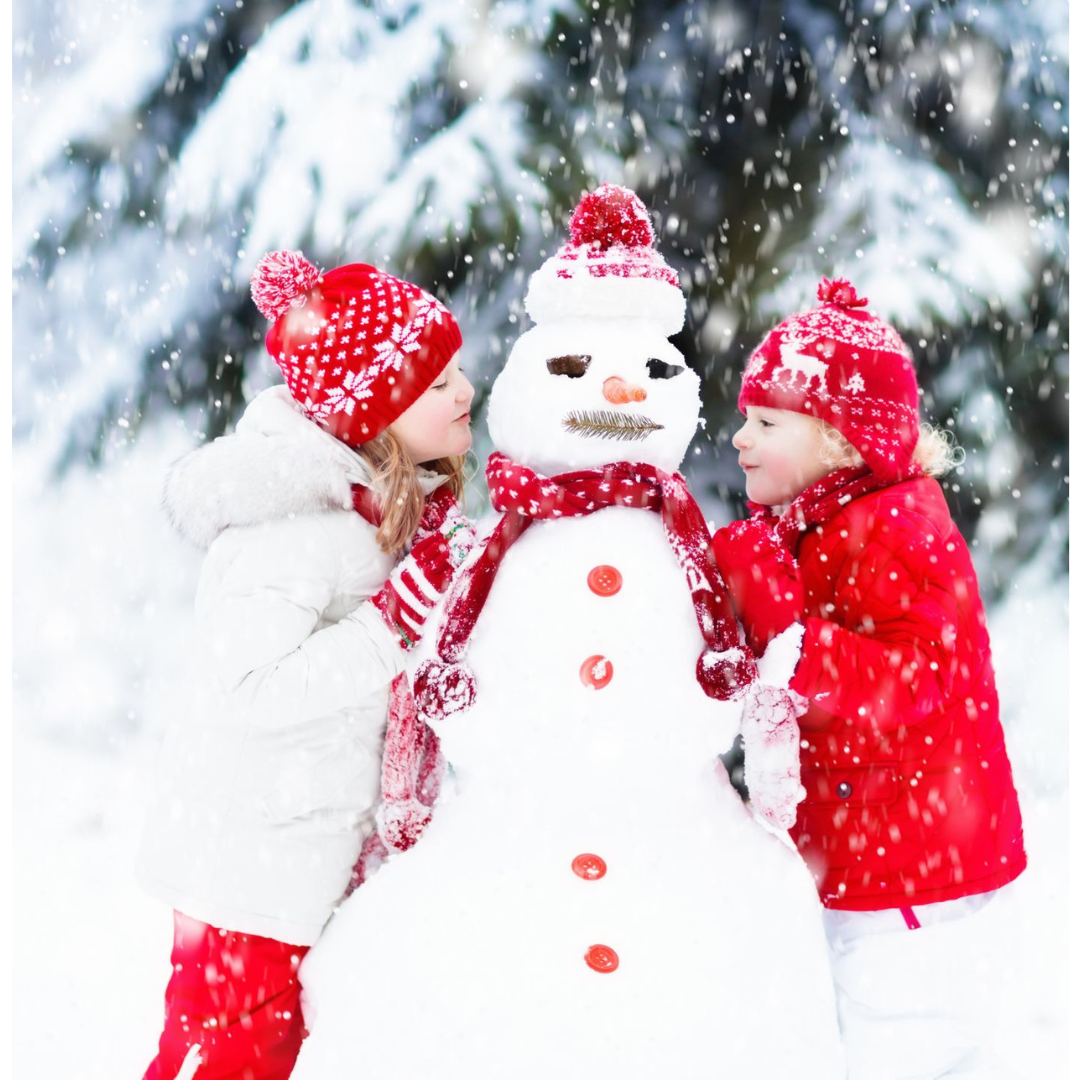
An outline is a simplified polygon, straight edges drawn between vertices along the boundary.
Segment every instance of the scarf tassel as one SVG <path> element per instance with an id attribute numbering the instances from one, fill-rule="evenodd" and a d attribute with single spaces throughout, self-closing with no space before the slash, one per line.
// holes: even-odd
<path id="1" fill-rule="evenodd" d="M 440 659 L 432 659 L 424 662 L 418 669 L 414 679 L 413 690 L 418 716 L 427 723 L 437 722 L 457 713 L 465 712 L 472 707 L 476 699 L 476 678 L 470 667 L 462 661 L 447 661 Z"/>
<path id="2" fill-rule="evenodd" d="M 723 701 L 739 700 L 745 695 L 757 677 L 757 662 L 747 646 L 739 645 L 722 651 L 706 648 L 698 659 L 696 670 L 697 679 L 705 693 L 713 699 Z"/>

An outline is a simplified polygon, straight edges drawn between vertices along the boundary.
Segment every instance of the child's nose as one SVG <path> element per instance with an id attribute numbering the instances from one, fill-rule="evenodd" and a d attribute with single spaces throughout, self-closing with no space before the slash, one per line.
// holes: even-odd
<path id="1" fill-rule="evenodd" d="M 746 437 L 745 432 L 745 425 L 737 430 L 732 439 L 733 446 L 739 450 L 747 449 L 749 445 L 749 441 Z"/>
<path id="2" fill-rule="evenodd" d="M 605 380 L 603 387 L 603 395 L 609 401 L 615 404 L 644 401 L 647 397 L 647 392 L 643 387 L 627 383 L 621 376 L 612 376 Z"/>

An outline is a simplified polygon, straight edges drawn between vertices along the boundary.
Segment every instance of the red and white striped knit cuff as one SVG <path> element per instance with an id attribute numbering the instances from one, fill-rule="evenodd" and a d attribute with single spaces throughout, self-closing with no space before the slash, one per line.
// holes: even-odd
<path id="1" fill-rule="evenodd" d="M 425 620 L 440 598 L 440 593 L 428 580 L 413 560 L 405 559 L 395 568 L 383 589 L 373 600 L 390 626 L 396 629 L 401 637 L 399 643 L 404 650 L 412 649 L 420 638 Z"/>

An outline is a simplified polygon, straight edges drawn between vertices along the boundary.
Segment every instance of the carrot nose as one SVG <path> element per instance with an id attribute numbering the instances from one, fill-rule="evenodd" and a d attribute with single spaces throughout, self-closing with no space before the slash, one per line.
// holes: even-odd
<path id="1" fill-rule="evenodd" d="M 647 392 L 642 386 L 628 384 L 622 377 L 612 376 L 605 380 L 603 387 L 603 393 L 606 399 L 615 404 L 644 401 L 647 397 Z"/>

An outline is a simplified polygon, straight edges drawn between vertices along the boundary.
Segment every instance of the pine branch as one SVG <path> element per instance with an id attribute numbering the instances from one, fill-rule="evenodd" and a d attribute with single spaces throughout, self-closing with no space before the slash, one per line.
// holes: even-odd
<path id="1" fill-rule="evenodd" d="M 571 412 L 563 422 L 567 430 L 578 434 L 627 441 L 639 441 L 645 438 L 653 431 L 661 430 L 663 426 L 659 425 L 644 417 L 631 414 L 623 414 L 612 411 L 600 411 L 596 412 Z"/>

